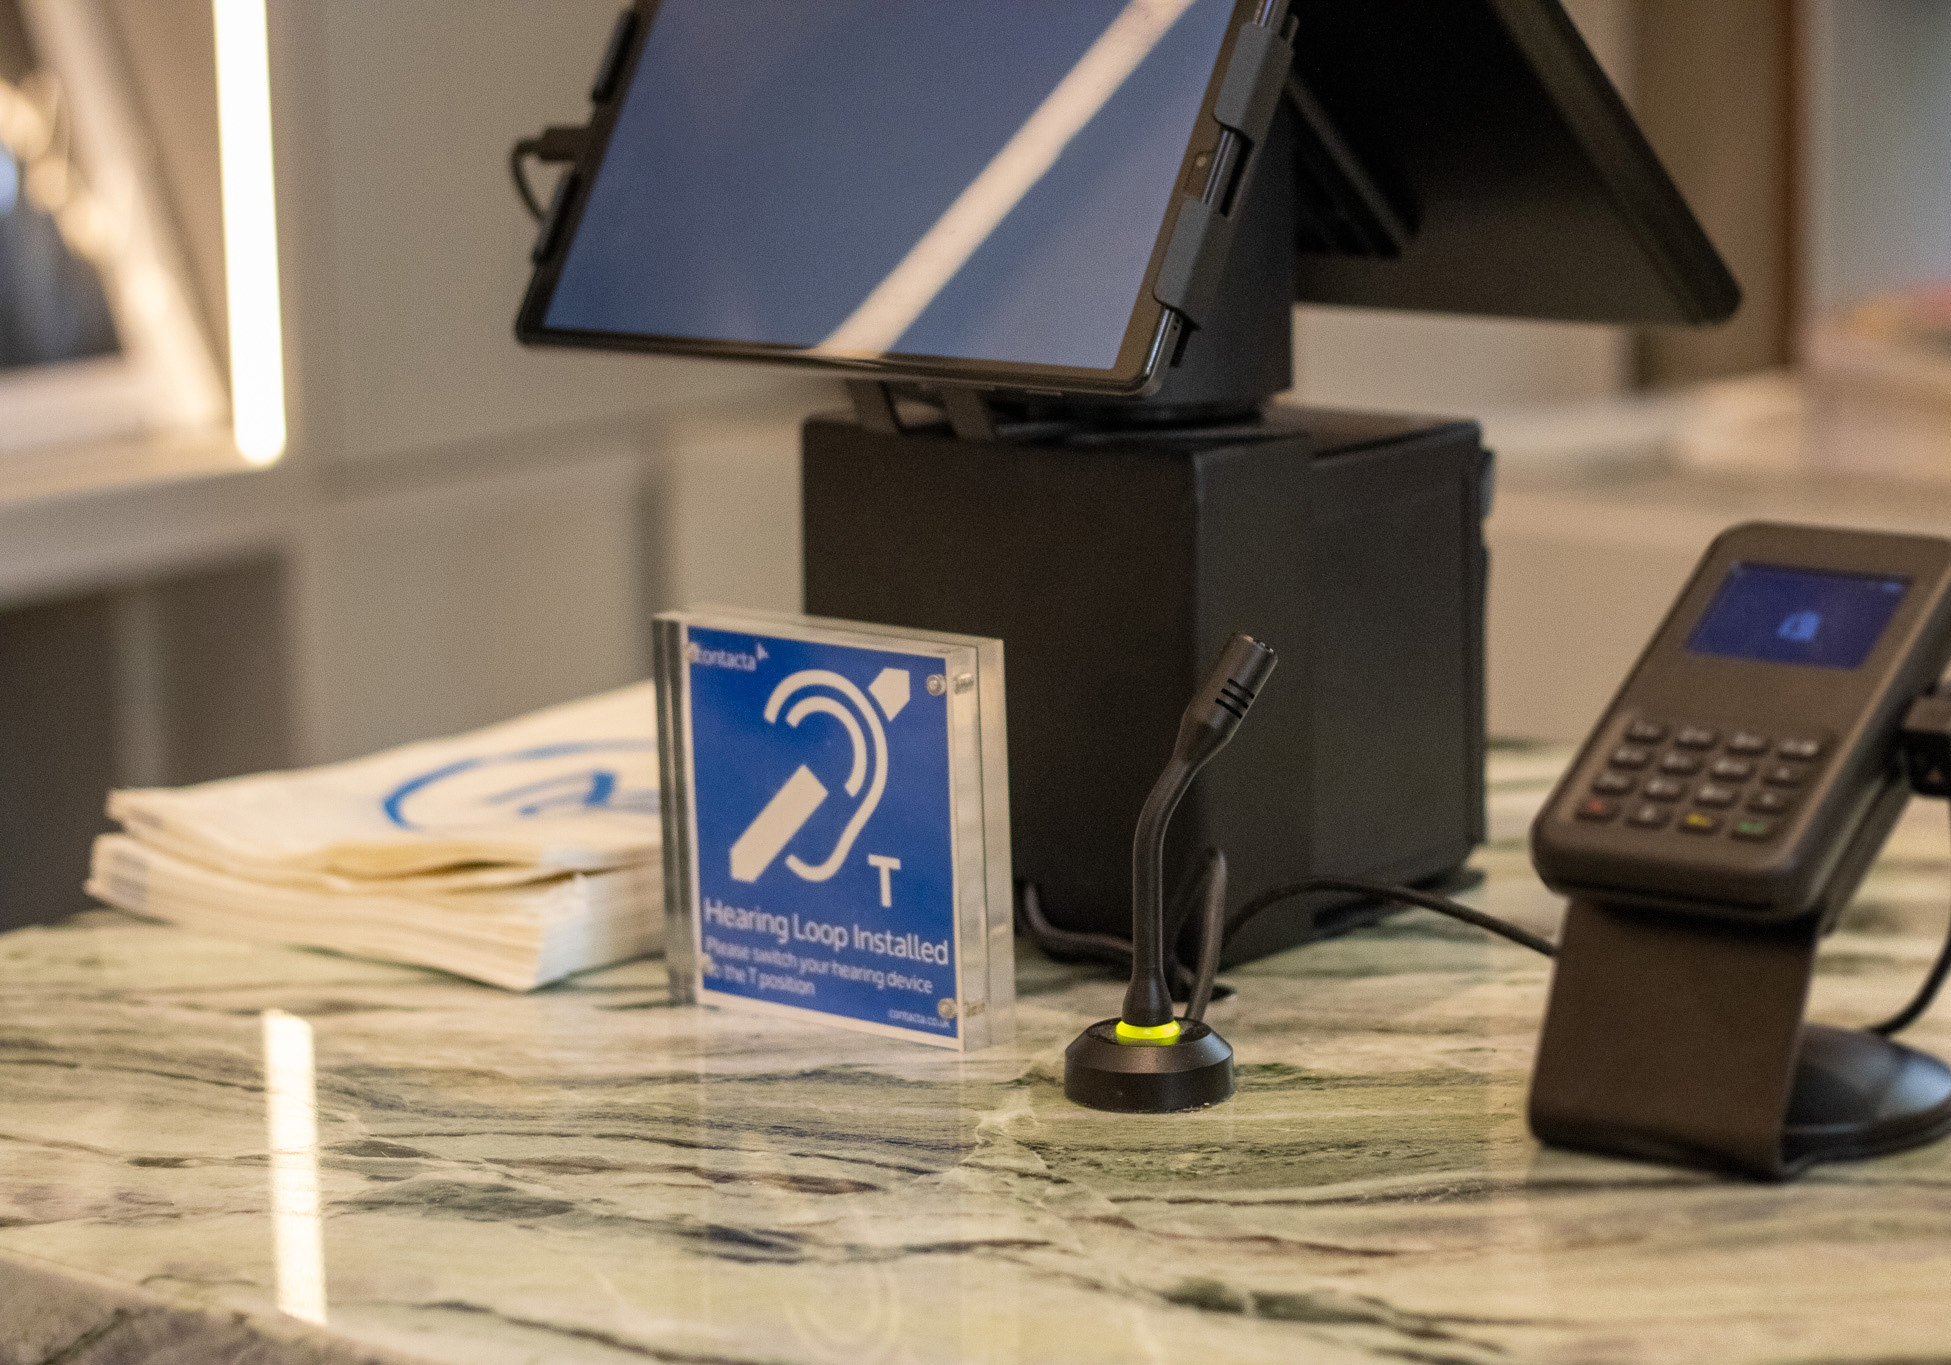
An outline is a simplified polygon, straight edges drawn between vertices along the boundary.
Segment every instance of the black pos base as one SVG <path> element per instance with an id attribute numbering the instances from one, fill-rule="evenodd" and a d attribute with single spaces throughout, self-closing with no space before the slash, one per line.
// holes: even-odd
<path id="1" fill-rule="evenodd" d="M 1771 929 L 1676 917 L 1575 899 L 1568 906 L 1530 1097 L 1530 1127 L 1542 1142 L 1612 1154 L 1742 1172 L 1766 1179 L 1784 1179 L 1817 1162 L 1873 1156 L 1927 1143 L 1951 1131 L 1951 1070 L 1937 1059 L 1872 1033 L 1803 1022 L 1818 934 L 1818 916 Z"/>
<path id="2" fill-rule="evenodd" d="M 817 615 L 1001 637 L 1005 647 L 1014 876 L 1037 884 L 1045 914 L 1062 930 L 1130 936 L 1133 823 L 1171 749 L 1185 702 L 1230 636 L 1243 631 L 1278 648 L 1283 666 L 1255 706 L 1253 738 L 1216 758 L 1171 825 L 1164 885 L 1174 887 L 1206 846 L 1225 849 L 1236 903 L 1274 885 L 1327 874 L 1422 884 L 1450 875 L 1481 839 L 1483 826 L 1483 540 L 1490 462 L 1473 424 L 1271 407 L 1264 416 L 1220 426 L 1096 429 L 1065 440 L 961 439 L 946 424 L 879 431 L 852 417 L 816 417 L 803 428 L 805 610 Z M 1377 912 L 1316 897 L 1267 912 L 1227 945 L 1226 963 L 1251 959 Z"/>

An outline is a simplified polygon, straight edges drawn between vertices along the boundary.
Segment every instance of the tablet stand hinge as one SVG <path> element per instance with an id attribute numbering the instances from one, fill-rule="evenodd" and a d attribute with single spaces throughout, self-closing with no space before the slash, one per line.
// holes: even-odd
<path id="1" fill-rule="evenodd" d="M 967 388 L 949 387 L 941 391 L 940 399 L 943 410 L 955 435 L 960 439 L 970 441 L 993 442 L 998 437 L 997 421 L 988 396 L 981 391 Z"/>
<path id="2" fill-rule="evenodd" d="M 905 430 L 899 416 L 893 391 L 886 382 L 863 379 L 846 379 L 845 386 L 859 424 L 865 429 L 879 434 L 898 435 Z"/>
<path id="3" fill-rule="evenodd" d="M 997 397 L 991 391 L 957 386 L 932 387 L 865 379 L 849 379 L 844 382 L 858 423 L 865 429 L 885 436 L 902 434 L 944 420 L 959 440 L 989 442 L 1008 437 L 1043 437 L 1051 435 L 1061 424 L 1048 421 L 1023 420 L 1010 404 L 1000 411 L 996 408 Z M 909 405 L 909 416 L 903 417 L 902 403 Z"/>

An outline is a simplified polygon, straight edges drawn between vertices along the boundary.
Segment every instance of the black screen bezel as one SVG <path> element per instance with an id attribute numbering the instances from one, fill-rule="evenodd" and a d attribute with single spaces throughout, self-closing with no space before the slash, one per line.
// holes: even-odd
<path id="1" fill-rule="evenodd" d="M 1724 320 L 1739 306 L 1739 286 L 1559 0 L 1292 0 L 1294 74 L 1413 230 L 1398 255 L 1302 252 L 1297 261 L 1294 296 L 1299 303 L 1590 322 L 1696 325 Z"/>
<path id="2" fill-rule="evenodd" d="M 538 261 L 516 320 L 516 336 L 521 343 L 781 363 L 887 378 L 924 379 L 1018 390 L 1136 396 L 1156 387 L 1177 330 L 1174 313 L 1154 297 L 1155 284 L 1180 207 L 1199 192 L 1187 190 L 1200 157 L 1217 151 L 1222 130 L 1212 114 L 1215 100 L 1242 25 L 1252 22 L 1265 0 L 1237 0 L 1174 181 L 1179 190 L 1167 204 L 1114 366 L 1110 370 L 892 353 L 873 359 L 822 356 L 779 344 L 554 328 L 546 323 L 548 309 L 656 16 L 661 0 L 634 0 L 635 23 L 608 98 L 595 106 L 580 157 L 565 175 L 567 199 L 551 211 L 558 221 L 547 227 L 547 250 Z"/>

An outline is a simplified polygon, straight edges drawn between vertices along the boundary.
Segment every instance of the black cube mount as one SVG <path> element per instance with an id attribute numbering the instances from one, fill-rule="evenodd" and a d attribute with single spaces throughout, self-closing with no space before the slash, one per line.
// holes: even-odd
<path id="1" fill-rule="evenodd" d="M 1059 928 L 1130 935 L 1130 848 L 1137 814 L 1170 749 L 1182 709 L 1216 654 L 1235 631 L 1269 642 L 1284 661 L 1255 708 L 1252 734 L 1215 759 L 1173 822 L 1165 885 L 1174 886 L 1206 845 L 1225 848 L 1236 902 L 1277 883 L 1335 875 L 1424 884 L 1450 875 L 1483 837 L 1485 517 L 1492 465 L 1474 424 L 1273 407 L 1256 419 L 1219 426 L 1087 430 L 1059 440 L 962 440 L 946 425 L 887 431 L 838 414 L 812 418 L 803 429 L 805 609 L 814 614 L 999 637 L 1005 642 L 1014 875 L 1038 883 L 1046 913 Z M 1224 960 L 1233 964 L 1348 924 L 1369 913 L 1346 898 L 1314 897 L 1269 911 L 1232 939 Z"/>

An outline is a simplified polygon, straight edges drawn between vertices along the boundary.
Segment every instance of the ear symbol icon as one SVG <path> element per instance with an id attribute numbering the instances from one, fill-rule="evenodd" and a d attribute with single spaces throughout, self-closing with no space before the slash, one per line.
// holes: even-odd
<path id="1" fill-rule="evenodd" d="M 783 713 L 787 725 L 796 728 L 809 715 L 825 715 L 839 722 L 851 741 L 852 763 L 843 787 L 848 796 L 859 796 L 864 786 L 867 794 L 850 818 L 832 852 L 822 861 L 811 864 L 790 853 L 785 864 L 804 881 L 827 881 L 840 869 L 858 836 L 880 802 L 886 786 L 888 755 L 886 733 L 874 705 L 856 685 L 836 672 L 814 669 L 795 673 L 782 680 L 769 697 L 763 713 L 767 723 L 776 723 L 788 699 L 816 686 L 840 695 L 818 692 L 802 697 Z M 730 875 L 737 881 L 755 882 L 799 832 L 831 793 L 816 775 L 802 763 L 730 848 Z M 872 688 L 892 715 L 906 703 L 906 687 L 899 688 L 899 702 L 892 701 L 891 675 L 907 681 L 901 670 L 887 669 Z"/>

